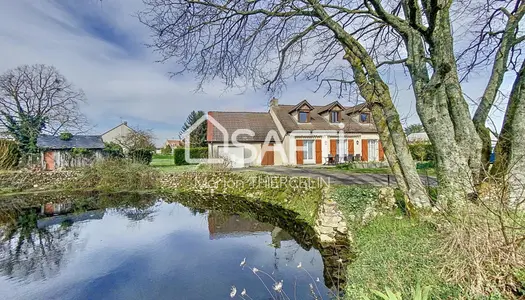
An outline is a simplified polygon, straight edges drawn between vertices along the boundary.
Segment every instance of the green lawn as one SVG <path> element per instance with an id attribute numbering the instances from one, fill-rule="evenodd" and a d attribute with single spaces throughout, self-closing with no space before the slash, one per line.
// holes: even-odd
<path id="1" fill-rule="evenodd" d="M 418 285 L 431 287 L 431 293 L 434 299 L 457 299 L 460 292 L 458 288 L 447 284 L 439 275 L 440 271 L 439 258 L 435 253 L 440 241 L 438 233 L 431 225 L 425 222 L 410 219 L 397 212 L 378 217 L 365 226 L 355 232 L 355 242 L 356 258 L 349 266 L 347 270 L 347 277 L 349 281 L 347 288 L 347 299 L 362 299 L 366 296 L 371 296 L 371 289 L 383 291 L 387 288 L 402 293 L 404 299 L 408 299 L 411 294 L 411 289 Z"/>
<path id="2" fill-rule="evenodd" d="M 392 211 L 384 211 L 374 219 L 363 225 L 362 221 L 368 207 L 378 198 L 379 191 L 376 187 L 358 186 L 341 186 L 333 186 L 331 192 L 332 197 L 338 204 L 342 212 L 346 215 L 353 238 L 352 244 L 355 256 L 347 269 L 347 278 L 346 299 L 365 299 L 372 296 L 371 289 L 383 291 L 387 288 L 403 294 L 403 299 L 410 299 L 411 289 L 418 285 L 431 287 L 433 299 L 447 299 L 447 297 L 457 298 L 458 289 L 447 285 L 439 275 L 440 268 L 439 258 L 435 251 L 441 241 L 439 233 L 431 223 L 407 218 L 399 209 Z"/>
<path id="3" fill-rule="evenodd" d="M 198 166 L 194 165 L 186 165 L 178 166 L 174 164 L 174 160 L 173 156 L 169 155 L 160 155 L 156 154 L 155 156 L 154 154 L 152 161 L 149 165 L 157 169 L 162 172 L 171 173 L 190 171 L 196 171 Z"/>
<path id="4" fill-rule="evenodd" d="M 346 168 L 345 164 L 340 166 L 332 167 L 327 167 L 323 169 L 330 170 L 336 172 L 348 173 L 355 174 L 392 174 L 390 168 Z M 436 173 L 434 168 L 426 168 L 424 169 L 417 169 L 418 173 L 421 175 L 436 176 Z"/>

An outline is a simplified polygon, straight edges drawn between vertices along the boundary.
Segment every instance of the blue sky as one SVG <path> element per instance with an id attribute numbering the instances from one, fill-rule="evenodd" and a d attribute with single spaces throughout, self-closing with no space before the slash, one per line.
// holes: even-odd
<path id="1" fill-rule="evenodd" d="M 167 74 L 177 68 L 169 63 L 155 63 L 158 57 L 144 45 L 150 41 L 148 29 L 133 16 L 144 7 L 141 0 L 24 0 L 0 0 L 0 56 L 0 73 L 22 64 L 40 63 L 53 65 L 78 87 L 85 91 L 89 102 L 81 108 L 94 127 L 92 133 L 101 133 L 125 120 L 132 126 L 153 130 L 159 143 L 168 138 L 176 137 L 189 112 L 193 110 L 246 110 L 263 111 L 267 109 L 267 101 L 273 96 L 261 91 L 248 91 L 226 90 L 220 81 L 207 83 L 203 92 L 194 93 L 197 84 L 192 73 L 170 78 Z M 305 98 L 315 104 L 324 104 L 336 100 L 336 95 L 324 96 L 323 92 L 313 93 L 316 83 L 304 82 L 290 82 L 287 89 L 277 96 L 281 103 L 294 104 Z M 409 81 L 402 71 L 392 73 L 388 80 L 397 84 L 396 101 L 401 115 L 408 124 L 418 122 Z M 480 96 L 482 84 L 486 81 L 487 73 L 472 78 L 463 90 L 475 99 Z M 495 112 L 496 123 L 500 122 L 501 113 Z M 342 104 L 348 104 L 347 100 L 341 99 Z"/>

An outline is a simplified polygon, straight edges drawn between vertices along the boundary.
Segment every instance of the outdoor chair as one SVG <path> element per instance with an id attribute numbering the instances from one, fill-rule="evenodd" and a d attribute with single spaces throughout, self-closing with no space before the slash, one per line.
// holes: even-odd
<path id="1" fill-rule="evenodd" d="M 356 154 L 355 157 L 354 161 L 361 161 L 361 155 L 360 154 Z"/>
<path id="2" fill-rule="evenodd" d="M 347 159 L 350 163 L 351 162 L 354 161 L 354 155 L 352 154 L 348 154 Z"/>
<path id="3" fill-rule="evenodd" d="M 340 158 L 339 154 L 336 154 L 335 157 L 334 162 L 335 164 L 339 164 L 340 162 Z"/>

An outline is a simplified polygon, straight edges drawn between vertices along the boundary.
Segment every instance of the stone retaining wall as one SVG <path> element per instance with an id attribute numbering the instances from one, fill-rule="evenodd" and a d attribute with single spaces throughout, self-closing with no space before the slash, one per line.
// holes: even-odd
<path id="1" fill-rule="evenodd" d="M 0 188 L 8 188 L 18 190 L 25 190 L 29 189 L 34 190 L 47 190 L 67 185 L 72 184 L 78 181 L 81 175 L 79 172 L 71 171 L 47 172 L 15 171 L 17 172 L 4 172 L 0 173 Z"/>

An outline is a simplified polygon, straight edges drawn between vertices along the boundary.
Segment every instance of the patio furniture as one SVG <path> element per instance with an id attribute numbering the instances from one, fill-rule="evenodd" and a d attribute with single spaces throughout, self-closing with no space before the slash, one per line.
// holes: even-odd
<path id="1" fill-rule="evenodd" d="M 343 161 L 344 163 L 348 163 L 349 160 L 348 155 L 343 155 Z"/>
<path id="2" fill-rule="evenodd" d="M 347 159 L 350 163 L 351 162 L 354 161 L 354 155 L 352 154 L 348 154 Z"/>
<path id="3" fill-rule="evenodd" d="M 361 155 L 360 154 L 356 154 L 354 158 L 354 161 L 361 161 Z"/>
<path id="4" fill-rule="evenodd" d="M 340 158 L 339 154 L 336 154 L 335 157 L 334 162 L 335 164 L 339 164 L 340 162 Z"/>
<path id="5" fill-rule="evenodd" d="M 334 159 L 332 155 L 330 154 L 329 153 L 327 157 L 325 157 L 325 164 L 334 164 Z"/>

